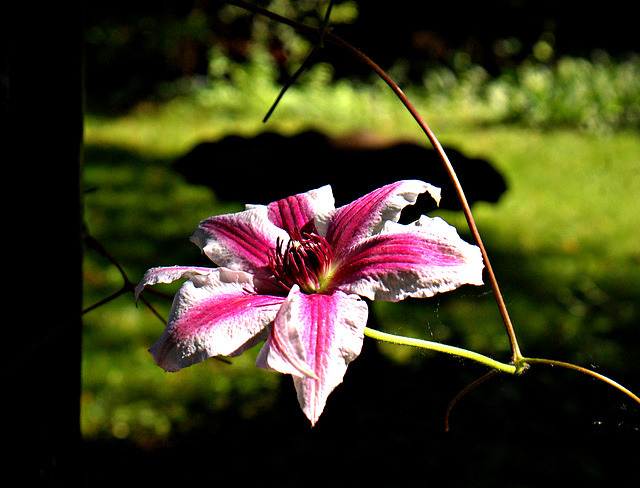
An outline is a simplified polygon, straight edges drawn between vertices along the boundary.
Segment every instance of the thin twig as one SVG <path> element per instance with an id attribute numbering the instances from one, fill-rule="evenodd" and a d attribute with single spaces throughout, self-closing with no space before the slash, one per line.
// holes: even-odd
<path id="1" fill-rule="evenodd" d="M 110 301 L 127 292 L 134 292 L 136 284 L 130 280 L 126 272 L 119 263 L 96 238 L 90 235 L 85 235 L 85 242 L 87 246 L 93 249 L 108 259 L 118 270 L 124 282 L 123 287 L 120 291 L 89 307 L 83 310 L 81 314 L 83 315 L 109 301 Z M 166 321 L 144 297 L 140 296 L 139 300 L 143 302 L 152 312 L 157 317 L 165 324 Z M 148 290 L 152 293 L 169 299 L 172 298 L 160 292 L 153 290 Z"/>
<path id="2" fill-rule="evenodd" d="M 451 411 L 456 403 L 464 396 L 477 387 L 494 376 L 498 374 L 498 370 L 492 370 L 481 377 L 466 387 L 459 393 L 456 396 L 449 404 L 446 410 L 445 415 L 445 431 L 449 433 L 450 427 L 450 420 Z"/>
<path id="3" fill-rule="evenodd" d="M 304 71 L 306 71 L 318 51 L 324 44 L 324 34 L 326 31 L 328 26 L 333 5 L 333 0 L 330 0 L 323 22 L 322 28 L 322 34 L 319 40 L 315 42 L 312 49 L 296 72 L 290 77 L 282 88 L 274 102 L 263 119 L 263 123 L 266 123 L 272 114 L 286 92 L 295 82 Z"/>
<path id="4" fill-rule="evenodd" d="M 319 49 L 319 44 L 315 44 L 312 50 L 295 73 L 289 78 L 282 88 L 271 107 L 269 109 L 263 119 L 263 123 L 266 123 L 272 114 L 287 90 L 291 87 L 303 72 L 307 69 L 315 55 Z"/>

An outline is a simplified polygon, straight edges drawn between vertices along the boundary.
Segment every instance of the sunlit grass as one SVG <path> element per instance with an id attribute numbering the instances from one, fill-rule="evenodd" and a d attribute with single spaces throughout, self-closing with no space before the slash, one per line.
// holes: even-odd
<path id="1" fill-rule="evenodd" d="M 596 252 L 602 256 L 633 256 L 640 258 L 637 239 L 640 205 L 640 199 L 635 197 L 640 193 L 640 139 L 635 132 L 624 132 L 601 136 L 560 129 L 542 132 L 533 130 L 500 128 L 469 133 L 446 135 L 445 139 L 472 153 L 488 157 L 507 175 L 509 191 L 497 206 L 480 205 L 475 211 L 476 217 L 486 232 L 491 232 L 505 245 L 535 253 L 565 253 Z"/>

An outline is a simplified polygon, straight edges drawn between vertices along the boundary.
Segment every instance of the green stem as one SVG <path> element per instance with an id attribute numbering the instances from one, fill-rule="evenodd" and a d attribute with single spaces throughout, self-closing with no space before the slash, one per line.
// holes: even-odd
<path id="1" fill-rule="evenodd" d="M 394 335 L 366 327 L 364 331 L 365 336 L 378 340 L 400 345 L 410 346 L 445 353 L 459 357 L 469 359 L 478 362 L 498 371 L 511 374 L 517 374 L 524 369 L 524 365 L 506 364 L 472 351 L 431 341 Z"/>
<path id="2" fill-rule="evenodd" d="M 518 362 L 511 364 L 503 363 L 478 353 L 461 348 L 431 341 L 395 335 L 365 327 L 364 335 L 373 339 L 388 342 L 394 344 L 415 347 L 444 353 L 472 360 L 492 368 L 492 373 L 501 372 L 511 374 L 519 374 L 528 369 L 530 364 L 542 364 L 561 367 L 589 375 L 614 387 L 638 403 L 640 403 L 640 397 L 613 380 L 603 375 L 583 367 L 560 361 L 536 358 L 523 358 Z"/>

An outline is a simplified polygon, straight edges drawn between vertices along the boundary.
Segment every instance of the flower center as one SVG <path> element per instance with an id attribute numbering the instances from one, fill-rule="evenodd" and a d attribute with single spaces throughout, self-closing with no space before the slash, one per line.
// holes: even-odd
<path id="1" fill-rule="evenodd" d="M 329 281 L 332 265 L 332 255 L 330 247 L 325 239 L 314 233 L 296 232 L 286 246 L 279 237 L 276 242 L 276 248 L 269 253 L 270 266 L 276 279 L 289 290 L 296 283 L 300 288 L 304 293 L 317 293 L 323 291 Z"/>

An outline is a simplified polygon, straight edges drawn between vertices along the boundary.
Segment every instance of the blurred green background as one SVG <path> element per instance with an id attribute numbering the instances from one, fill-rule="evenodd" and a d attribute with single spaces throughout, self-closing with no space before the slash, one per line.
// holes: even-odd
<path id="1" fill-rule="evenodd" d="M 638 406 L 610 387 L 574 373 L 538 365 L 520 378 L 499 377 L 479 387 L 452 410 L 452 432 L 443 433 L 443 415 L 450 399 L 486 370 L 468 362 L 364 339 L 364 349 L 330 399 L 318 425 L 312 430 L 298 408 L 290 378 L 253 367 L 258 348 L 228 362 L 210 360 L 175 374 L 165 374 L 147 352 L 165 325 L 128 293 L 84 316 L 81 429 L 87 446 L 89 486 L 105 486 L 124 477 L 139 482 L 256 482 L 271 478 L 277 487 L 377 481 L 375 486 L 398 486 L 410 483 L 462 486 L 537 486 L 562 474 L 579 486 L 601 486 L 614 475 L 629 475 L 639 450 L 640 418 Z M 473 211 L 512 316 L 524 355 L 568 361 L 591 367 L 637 392 L 640 388 L 638 349 L 640 345 L 640 55 L 624 35 L 616 43 L 567 23 L 573 4 L 532 7 L 531 2 L 490 2 L 478 13 L 472 5 L 456 29 L 449 9 L 434 6 L 435 18 L 385 3 L 345 1 L 334 6 L 335 31 L 381 63 L 400 84 L 442 143 L 472 157 L 484 158 L 503 174 L 509 188 L 497 203 L 478 202 Z M 86 231 L 103 244 L 135 283 L 150 266 L 207 264 L 189 238 L 200 219 L 241 209 L 245 201 L 223 201 L 207 186 L 188 183 L 172 164 L 200 142 L 273 131 L 288 135 L 312 129 L 337 138 L 359 133 L 379 142 L 412 141 L 427 146 L 428 142 L 392 91 L 365 70 L 354 69 L 346 54 L 330 49 L 291 87 L 266 125 L 262 120 L 285 80 L 300 64 L 312 45 L 292 30 L 233 7 L 205 3 L 117 4 L 91 8 L 88 16 L 86 150 L 83 180 Z M 433 299 L 371 304 L 376 327 L 391 332 L 445 342 L 508 361 L 509 345 L 489 287 L 467 287 Z M 89 307 L 122 287 L 121 274 L 104 256 L 88 248 L 84 258 L 84 303 Z M 318 26 L 327 2 L 263 1 L 276 11 Z M 462 214 L 440 209 L 440 214 L 469 239 Z M 500 30 L 488 20 L 484 29 L 469 30 L 470 15 L 490 19 L 503 14 Z M 148 296 L 166 318 L 171 300 Z M 264 156 L 264 162 L 288 179 L 292 173 Z M 324 168 L 305 167 L 303 155 L 295 178 Z M 375 13 L 386 18 L 389 35 L 376 24 Z M 241 187 L 244 175 L 239 167 L 237 178 L 224 184 Z M 392 26 L 408 34 L 394 38 Z M 429 173 L 414 175 L 429 182 Z"/>

